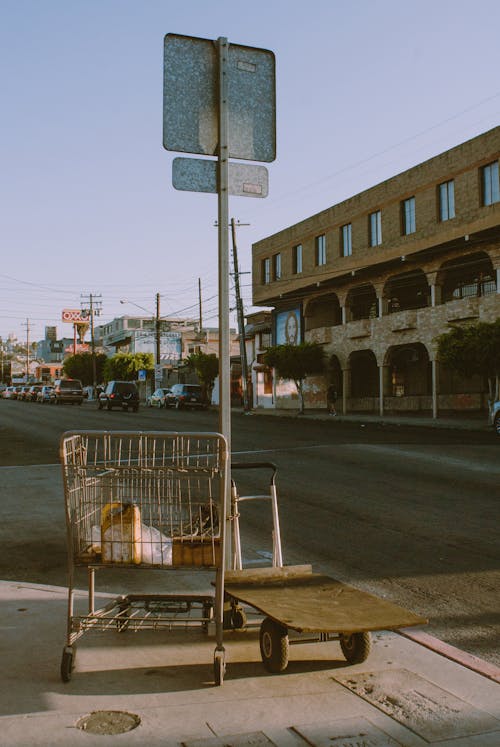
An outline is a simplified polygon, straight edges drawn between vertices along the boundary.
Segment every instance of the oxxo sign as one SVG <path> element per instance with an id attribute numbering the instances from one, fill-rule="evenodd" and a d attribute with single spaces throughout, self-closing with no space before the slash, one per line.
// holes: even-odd
<path id="1" fill-rule="evenodd" d="M 62 312 L 62 321 L 70 323 L 84 323 L 88 321 L 86 314 L 79 309 L 64 309 Z"/>

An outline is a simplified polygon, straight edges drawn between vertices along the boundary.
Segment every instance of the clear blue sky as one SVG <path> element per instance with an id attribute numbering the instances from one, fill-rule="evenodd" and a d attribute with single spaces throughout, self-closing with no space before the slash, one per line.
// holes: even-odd
<path id="1" fill-rule="evenodd" d="M 311 0 L 295 4 L 287 0 L 178 0 L 0 0 L 0 66 L 2 111 L 0 153 L 0 336 L 13 332 L 25 340 L 25 321 L 29 319 L 31 341 L 43 338 L 45 325 L 57 324 L 59 335 L 71 335 L 71 326 L 59 322 L 62 308 L 79 308 L 81 294 L 102 294 L 102 322 L 139 309 L 118 303 L 124 297 L 154 312 L 156 291 L 161 293 L 161 314 L 197 314 L 198 276 L 202 284 L 206 325 L 217 326 L 217 196 L 175 191 L 171 185 L 171 162 L 176 155 L 162 148 L 163 36 L 169 32 L 210 39 L 226 36 L 230 42 L 269 49 L 275 53 L 277 68 L 277 160 L 269 165 L 270 193 L 267 199 L 230 198 L 230 216 L 250 225 L 237 231 L 241 272 L 250 272 L 252 243 L 499 124 L 500 116 L 499 44 L 500 4 L 497 0 L 417 0 Z M 251 276 L 242 275 L 245 308 L 251 309 Z"/>

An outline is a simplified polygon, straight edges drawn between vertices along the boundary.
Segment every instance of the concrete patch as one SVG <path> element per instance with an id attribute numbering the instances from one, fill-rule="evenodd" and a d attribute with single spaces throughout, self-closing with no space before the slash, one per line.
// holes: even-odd
<path id="1" fill-rule="evenodd" d="M 337 720 L 327 724 L 308 724 L 291 727 L 312 747 L 403 747 L 403 745 L 380 730 L 363 717 Z"/>
<path id="2" fill-rule="evenodd" d="M 448 739 L 470 736 L 498 730 L 500 722 L 489 714 L 476 708 L 418 675 L 403 669 L 376 672 L 335 676 L 334 679 L 356 694 L 431 743 Z"/>
<path id="3" fill-rule="evenodd" d="M 275 747 L 275 743 L 270 740 L 263 732 L 253 732 L 249 733 L 220 737 L 206 738 L 187 741 L 182 743 L 184 747 Z"/>

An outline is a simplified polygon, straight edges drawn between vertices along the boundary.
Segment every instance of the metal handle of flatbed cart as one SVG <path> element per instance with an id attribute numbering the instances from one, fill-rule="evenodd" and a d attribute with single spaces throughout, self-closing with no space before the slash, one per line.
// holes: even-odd
<path id="1" fill-rule="evenodd" d="M 239 525 L 239 515 L 238 504 L 240 501 L 261 500 L 270 500 L 271 502 L 273 527 L 272 532 L 272 540 L 273 548 L 272 563 L 273 567 L 282 567 L 283 564 L 277 499 L 276 482 L 275 477 L 277 472 L 277 468 L 275 464 L 271 462 L 248 462 L 246 463 L 231 463 L 231 470 L 246 469 L 271 469 L 272 473 L 270 481 L 270 490 L 269 494 L 257 494 L 253 495 L 239 496 L 234 479 L 231 476 L 231 507 L 234 545 L 233 552 L 233 570 L 242 570 L 242 564 L 241 541 Z"/>
<path id="2" fill-rule="evenodd" d="M 273 486 L 275 483 L 275 478 L 277 471 L 277 466 L 272 462 L 251 462 L 245 463 L 231 462 L 231 470 L 236 469 L 254 469 L 267 468 L 272 470 L 271 483 Z"/>

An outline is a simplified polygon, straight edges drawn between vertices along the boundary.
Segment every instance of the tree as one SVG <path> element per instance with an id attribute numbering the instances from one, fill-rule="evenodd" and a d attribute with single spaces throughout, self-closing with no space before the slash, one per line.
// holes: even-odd
<path id="1" fill-rule="evenodd" d="M 80 380 L 85 387 L 93 384 L 93 370 L 92 355 L 89 353 L 78 353 L 65 359 L 63 366 L 63 370 L 66 376 L 70 378 L 75 378 Z M 107 360 L 106 354 L 99 353 L 95 355 L 96 361 L 96 377 L 97 381 L 102 381 L 105 363 Z"/>
<path id="2" fill-rule="evenodd" d="M 207 354 L 200 352 L 191 354 L 186 360 L 189 366 L 194 369 L 204 390 L 204 396 L 207 402 L 210 403 L 214 383 L 219 371 L 219 362 L 216 354 Z"/>
<path id="3" fill-rule="evenodd" d="M 455 327 L 449 332 L 441 335 L 437 338 L 439 360 L 445 365 L 465 376 L 480 375 L 485 376 L 488 382 L 489 396 L 488 404 L 490 411 L 494 401 L 499 398 L 500 360 L 500 318 L 492 323 L 481 322 L 465 326 Z"/>
<path id="4" fill-rule="evenodd" d="M 280 378 L 293 380 L 296 386 L 300 403 L 300 414 L 304 414 L 304 383 L 308 375 L 323 373 L 325 366 L 324 351 L 321 345 L 317 343 L 304 342 L 298 345 L 285 344 L 269 348 L 264 355 L 264 361 L 266 365 L 275 368 Z"/>
<path id="5" fill-rule="evenodd" d="M 152 353 L 130 353 L 126 354 L 120 353 L 106 360 L 104 368 L 104 378 L 106 381 L 115 380 L 131 381 L 137 379 L 137 372 L 142 369 L 149 371 L 154 370 L 154 359 Z"/>

